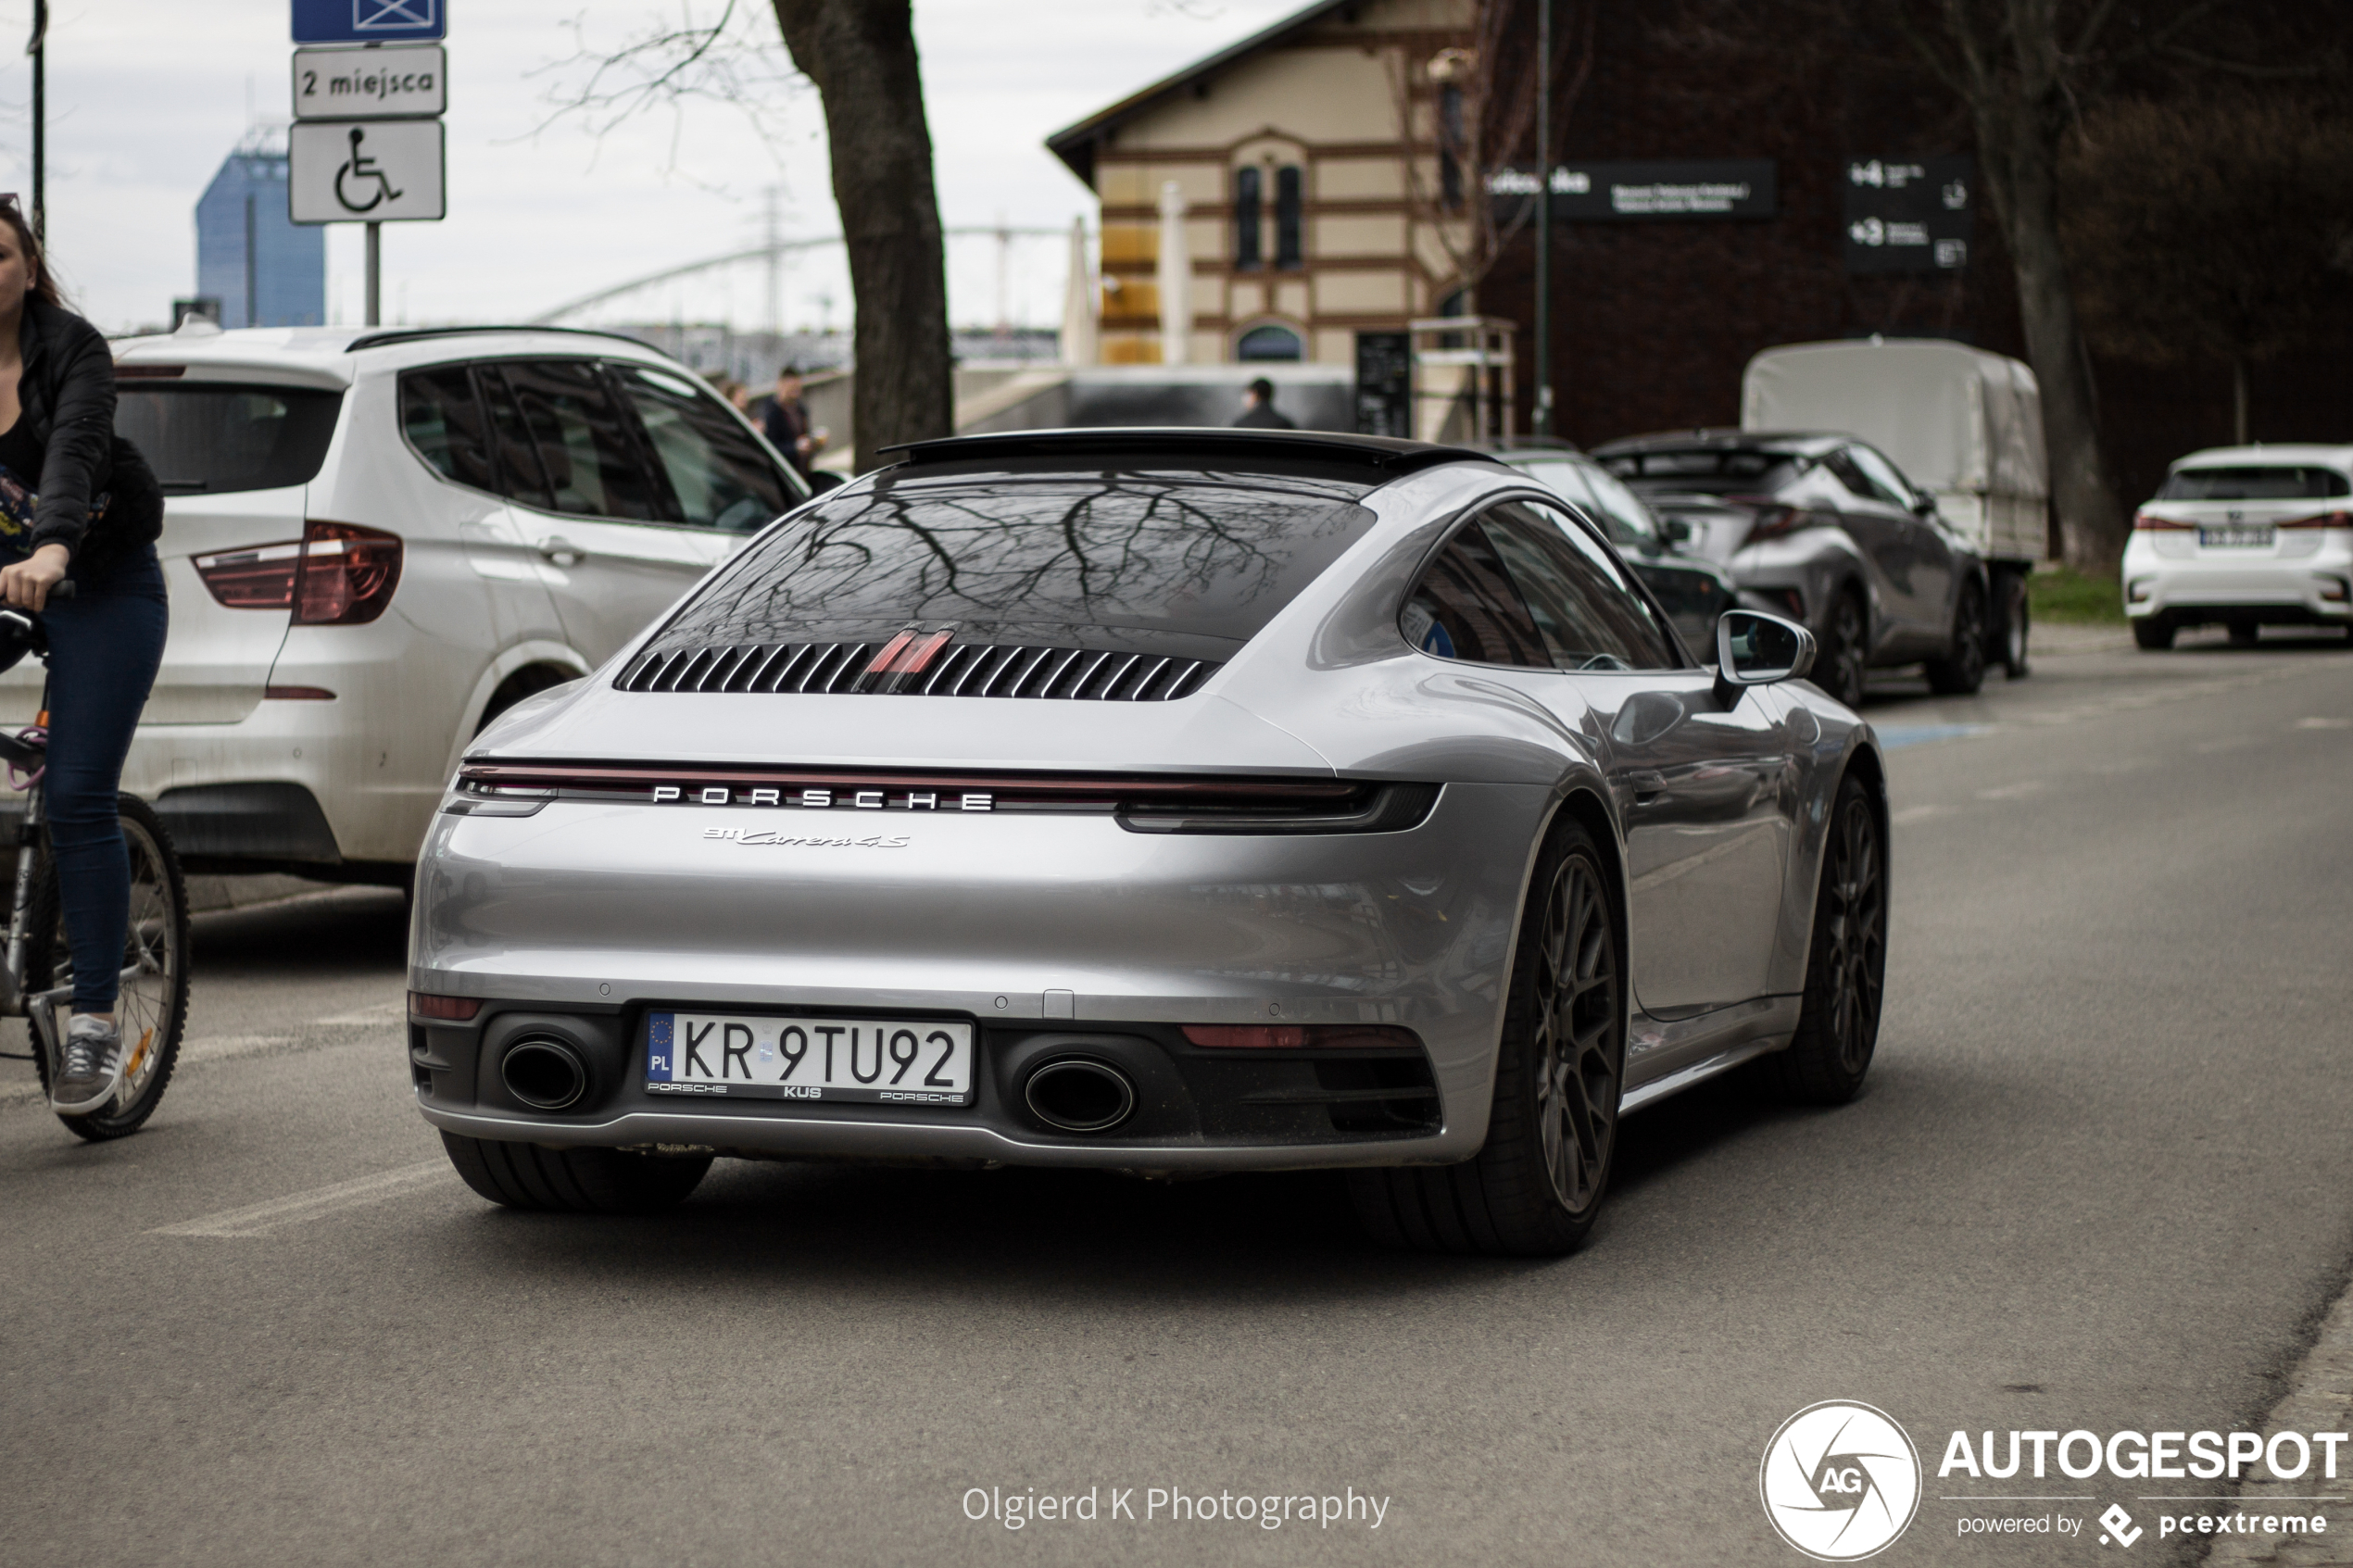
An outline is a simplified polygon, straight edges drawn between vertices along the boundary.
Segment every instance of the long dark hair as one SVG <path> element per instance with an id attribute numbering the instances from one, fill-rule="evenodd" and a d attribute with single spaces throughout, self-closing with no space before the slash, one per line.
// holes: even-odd
<path id="1" fill-rule="evenodd" d="M 11 194 L 0 198 L 0 221 L 10 229 L 33 274 L 28 288 L 28 296 L 57 308 L 69 308 L 56 280 L 38 239 L 23 214 L 17 199 Z"/>

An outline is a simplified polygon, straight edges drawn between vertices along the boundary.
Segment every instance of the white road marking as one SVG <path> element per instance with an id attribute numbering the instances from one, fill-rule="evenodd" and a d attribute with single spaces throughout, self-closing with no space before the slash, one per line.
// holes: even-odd
<path id="1" fill-rule="evenodd" d="M 339 1014 L 323 1017 L 315 1022 L 321 1025 L 338 1026 L 377 1025 L 406 1022 L 406 1000 L 405 996 L 397 999 L 367 1006 Z"/>
<path id="2" fill-rule="evenodd" d="M 1906 808 L 1893 813 L 1891 820 L 1893 823 L 1901 825 L 1922 821 L 1944 811 L 1947 808 L 1933 804 Z"/>
<path id="3" fill-rule="evenodd" d="M 149 1235 L 193 1237 L 250 1237 L 339 1211 L 397 1198 L 434 1182 L 454 1179 L 456 1174 L 446 1160 L 435 1160 L 152 1230 Z"/>

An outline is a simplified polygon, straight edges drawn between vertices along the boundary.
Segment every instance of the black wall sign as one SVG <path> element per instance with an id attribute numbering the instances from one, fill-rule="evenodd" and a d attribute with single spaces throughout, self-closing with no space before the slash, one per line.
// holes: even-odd
<path id="1" fill-rule="evenodd" d="M 1361 434 L 1411 438 L 1412 410 L 1411 341 L 1407 332 L 1357 332 L 1356 335 L 1355 432 Z"/>
<path id="2" fill-rule="evenodd" d="M 1566 162 L 1552 173 L 1553 210 L 1555 222 L 1775 217 L 1777 209 L 1776 165 L 1769 159 Z M 1525 211 L 1531 217 L 1539 182 L 1535 169 L 1512 168 L 1490 175 L 1489 189 L 1500 221 L 1513 221 Z"/>
<path id="3" fill-rule="evenodd" d="M 1849 274 L 1959 271 L 1968 262 L 1976 190 L 1973 158 L 1964 156 L 1909 159 L 1851 159 L 1844 171 L 1845 204 L 1844 259 Z"/>

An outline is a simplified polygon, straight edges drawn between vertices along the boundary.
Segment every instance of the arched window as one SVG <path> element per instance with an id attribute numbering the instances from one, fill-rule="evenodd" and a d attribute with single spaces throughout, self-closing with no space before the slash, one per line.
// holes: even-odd
<path id="1" fill-rule="evenodd" d="M 1302 171 L 1297 166 L 1286 166 L 1277 171 L 1275 208 L 1276 229 L 1276 264 L 1278 269 L 1294 270 L 1302 267 L 1302 219 L 1303 189 Z"/>
<path id="2" fill-rule="evenodd" d="M 1242 361 L 1271 361 L 1296 362 L 1302 358 L 1303 345 L 1299 334 L 1287 327 L 1265 323 L 1244 332 L 1236 342 L 1236 358 Z"/>
<path id="3" fill-rule="evenodd" d="M 1262 232 L 1263 212 L 1262 174 L 1258 167 L 1246 165 L 1233 171 L 1234 266 L 1239 270 L 1253 270 L 1263 266 Z"/>

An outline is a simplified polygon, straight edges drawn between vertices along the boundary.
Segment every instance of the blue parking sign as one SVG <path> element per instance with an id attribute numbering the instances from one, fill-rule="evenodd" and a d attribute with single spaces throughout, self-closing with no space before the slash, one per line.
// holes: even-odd
<path id="1" fill-rule="evenodd" d="M 446 0 L 292 0 L 293 40 L 301 44 L 356 44 L 435 40 L 446 37 Z"/>

